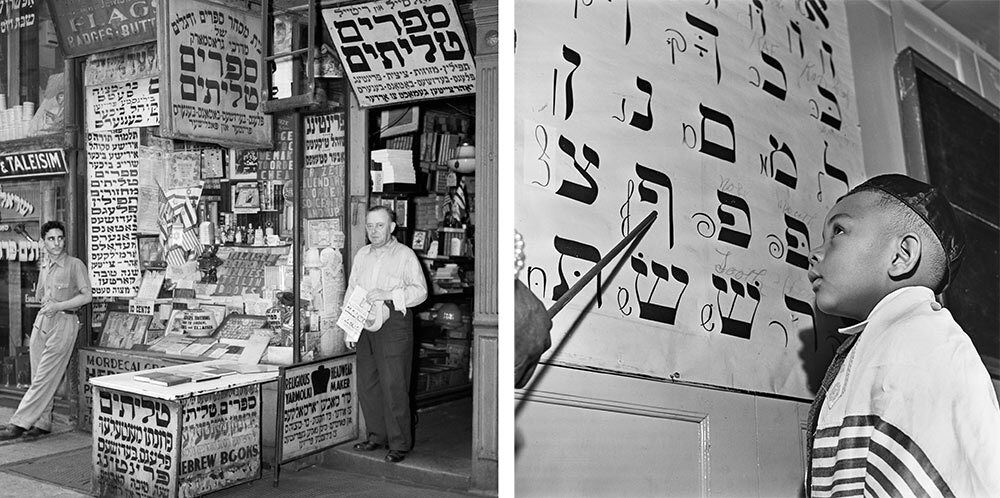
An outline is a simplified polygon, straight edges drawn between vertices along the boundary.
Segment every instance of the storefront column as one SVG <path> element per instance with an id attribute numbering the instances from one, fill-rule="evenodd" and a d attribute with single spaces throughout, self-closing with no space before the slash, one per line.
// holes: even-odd
<path id="1" fill-rule="evenodd" d="M 476 234 L 475 248 L 474 341 L 474 376 L 473 407 L 474 414 L 471 489 L 496 492 L 498 484 L 498 431 L 497 420 L 498 290 L 497 262 L 498 256 L 498 122 L 498 12 L 496 0 L 474 0 L 473 10 L 476 27 L 476 125 L 475 144 L 477 161 L 476 176 L 475 216 Z"/>

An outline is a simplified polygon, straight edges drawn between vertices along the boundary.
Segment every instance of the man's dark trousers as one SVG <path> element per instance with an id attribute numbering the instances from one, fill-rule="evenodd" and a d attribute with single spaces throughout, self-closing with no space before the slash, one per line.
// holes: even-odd
<path id="1" fill-rule="evenodd" d="M 392 309 L 388 319 L 377 332 L 365 331 L 361 333 L 357 346 L 358 391 L 361 408 L 364 414 L 370 441 L 381 444 L 387 444 L 390 450 L 409 451 L 412 446 L 411 417 L 409 393 L 413 356 L 413 338 L 412 311 L 405 315 Z"/>

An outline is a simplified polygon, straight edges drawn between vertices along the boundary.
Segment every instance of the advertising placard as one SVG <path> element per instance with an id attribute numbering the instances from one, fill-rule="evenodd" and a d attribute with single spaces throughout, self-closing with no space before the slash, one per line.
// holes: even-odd
<path id="1" fill-rule="evenodd" d="M 327 8 L 322 10 L 323 17 L 361 107 L 368 107 L 471 94 L 475 92 L 475 69 L 472 54 L 460 18 L 452 0 L 430 0 L 417 3 L 381 0 L 372 2 Z"/>
<path id="2" fill-rule="evenodd" d="M 284 384 L 282 404 L 283 408 L 282 431 L 282 463 L 356 438 L 358 431 L 355 363 L 357 355 L 349 355 L 284 369 L 280 382 Z"/>
<path id="3" fill-rule="evenodd" d="M 162 136 L 181 139 L 206 141 L 224 144 L 271 147 L 271 118 L 262 112 L 260 105 L 264 93 L 262 73 L 263 60 L 262 23 L 260 12 L 232 8 L 218 4 L 197 0 L 185 1 L 169 0 L 161 4 L 158 15 L 161 55 L 164 60 L 160 91 Z"/>

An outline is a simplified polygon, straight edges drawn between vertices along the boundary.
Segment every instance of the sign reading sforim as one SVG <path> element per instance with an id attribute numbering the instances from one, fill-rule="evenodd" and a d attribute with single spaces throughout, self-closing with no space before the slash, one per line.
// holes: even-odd
<path id="1" fill-rule="evenodd" d="M 67 166 L 63 149 L 48 149 L 44 150 L 0 155 L 0 180 L 29 178 L 67 173 Z"/>

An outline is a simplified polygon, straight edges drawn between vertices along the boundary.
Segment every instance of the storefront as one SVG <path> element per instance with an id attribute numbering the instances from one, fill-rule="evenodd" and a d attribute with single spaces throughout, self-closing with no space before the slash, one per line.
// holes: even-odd
<path id="1" fill-rule="evenodd" d="M 24 334 L 31 322 L 30 297 L 39 267 L 29 261 L 40 224 L 52 218 L 67 222 L 69 250 L 89 267 L 94 300 L 82 319 L 81 351 L 69 369 L 67 394 L 77 405 L 77 427 L 89 431 L 95 422 L 91 378 L 212 360 L 280 365 L 279 381 L 261 385 L 263 451 L 281 452 L 279 439 L 289 433 L 283 397 L 299 367 L 351 356 L 337 324 L 352 254 L 365 243 L 364 212 L 369 205 L 387 205 L 399 214 L 398 239 L 416 250 L 427 270 L 430 298 L 417 312 L 414 388 L 417 407 L 475 393 L 474 431 L 472 488 L 496 489 L 496 170 L 496 4 L 435 1 L 416 11 L 375 3 L 326 6 L 201 1 L 136 2 L 127 7 L 54 0 L 59 17 L 49 21 L 46 6 L 38 6 L 38 25 L 20 38 L 20 60 L 8 60 L 8 83 L 23 89 L 9 96 L 0 133 L 6 163 L 37 171 L 33 176 L 0 174 L 0 219 L 0 250 L 17 257 L 0 257 L 0 271 L 8 280 L 3 381 L 10 386 L 29 382 Z M 395 17 L 397 28 L 415 32 L 395 66 L 415 65 L 403 75 L 386 57 L 351 53 L 352 47 L 388 47 L 376 29 L 360 44 L 338 26 L 366 21 L 371 8 Z M 288 453 L 298 458 L 342 441 L 328 441 Z M 359 83 L 380 78 L 400 80 L 393 89 Z M 418 58 L 413 54 L 420 41 L 437 37 Z M 404 91 L 402 85 L 418 81 L 428 89 Z M 484 70 L 491 95 L 481 93 Z M 34 42 L 40 56 L 25 51 Z M 28 103 L 42 101 L 32 115 Z M 364 424 L 355 413 L 350 425 Z"/>

